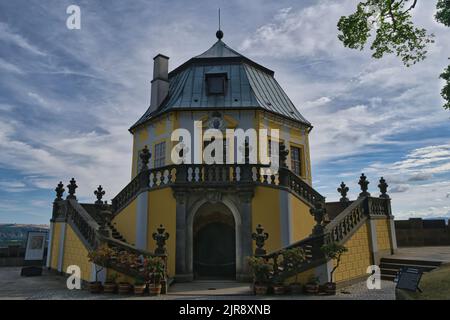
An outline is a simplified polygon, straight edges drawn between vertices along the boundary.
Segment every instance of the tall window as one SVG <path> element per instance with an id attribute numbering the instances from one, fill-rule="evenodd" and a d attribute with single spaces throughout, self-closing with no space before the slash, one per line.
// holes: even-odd
<path id="1" fill-rule="evenodd" d="M 226 163 L 228 147 L 227 148 L 227 143 L 226 139 L 223 139 L 223 156 L 222 160 L 224 165 Z M 202 150 L 204 153 L 205 148 L 214 141 L 215 141 L 215 138 L 213 137 L 212 136 L 211 140 L 207 140 L 203 141 L 203 150 Z M 211 156 L 214 157 L 215 157 L 215 151 L 214 149 L 211 153 Z"/>
<path id="2" fill-rule="evenodd" d="M 291 158 L 291 170 L 295 173 L 300 176 L 302 175 L 301 168 L 301 149 L 297 147 L 292 147 L 290 148 Z"/>
<path id="3" fill-rule="evenodd" d="M 161 167 L 165 165 L 165 161 L 166 147 L 165 142 L 162 142 L 155 145 L 155 158 L 154 162 L 155 168 Z"/>

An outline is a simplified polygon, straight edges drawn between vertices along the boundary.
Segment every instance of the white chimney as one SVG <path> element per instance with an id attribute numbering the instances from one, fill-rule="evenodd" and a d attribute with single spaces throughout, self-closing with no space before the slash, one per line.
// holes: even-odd
<path id="1" fill-rule="evenodd" d="M 169 91 L 168 70 L 168 63 L 169 57 L 165 56 L 161 54 L 154 57 L 154 62 L 153 79 L 151 82 L 151 102 L 150 107 L 151 111 L 155 111 L 161 104 L 167 96 Z"/>

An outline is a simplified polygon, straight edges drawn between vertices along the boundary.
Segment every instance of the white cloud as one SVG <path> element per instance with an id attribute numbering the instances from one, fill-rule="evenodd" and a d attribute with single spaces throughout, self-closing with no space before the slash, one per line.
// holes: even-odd
<path id="1" fill-rule="evenodd" d="M 130 175 L 128 170 L 123 170 L 131 165 L 131 141 L 130 136 L 116 133 L 101 135 L 95 133 L 77 134 L 70 138 L 56 136 L 34 129 L 36 141 L 22 142 L 14 138 L 16 131 L 13 125 L 9 125 L 0 121 L 0 128 L 10 127 L 4 133 L 0 132 L 0 164 L 9 168 L 18 170 L 28 177 L 27 182 L 35 188 L 53 189 L 61 179 L 66 184 L 72 176 L 77 179 L 79 187 L 77 193 L 83 198 L 92 198 L 92 193 L 98 184 L 102 184 L 108 192 L 108 196 L 112 198 L 115 194 L 123 188 Z M 126 127 L 119 128 L 110 128 L 116 132 L 126 132 Z M 3 187 L 13 187 L 11 183 L 4 182 Z M 32 143 L 39 143 L 40 147 L 33 146 Z"/>
<path id="2" fill-rule="evenodd" d="M 39 49 L 35 46 L 29 43 L 29 41 L 19 34 L 14 32 L 10 28 L 6 23 L 2 22 L 0 22 L 0 41 L 8 42 L 20 47 L 34 54 L 41 56 L 46 56 L 47 54 Z"/>
<path id="3" fill-rule="evenodd" d="M 318 54 L 333 56 L 344 49 L 336 42 L 337 32 L 336 24 L 340 16 L 345 15 L 353 5 L 348 1 L 321 1 L 311 6 L 297 10 L 290 8 L 284 8 L 279 10 L 274 16 L 272 21 L 259 27 L 254 34 L 246 38 L 242 43 L 239 49 L 249 53 L 253 56 L 265 56 L 289 58 L 296 57 L 314 57 Z"/>
<path id="4" fill-rule="evenodd" d="M 13 73 L 22 74 L 24 73 L 22 69 L 18 66 L 14 64 L 10 63 L 6 61 L 0 57 L 0 69 L 2 69 L 5 71 Z"/>

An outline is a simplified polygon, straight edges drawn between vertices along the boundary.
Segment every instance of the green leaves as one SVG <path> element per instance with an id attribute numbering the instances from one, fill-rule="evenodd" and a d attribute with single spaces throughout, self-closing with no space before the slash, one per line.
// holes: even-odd
<path id="1" fill-rule="evenodd" d="M 321 250 L 328 259 L 337 260 L 339 260 L 341 255 L 349 250 L 343 245 L 342 245 L 335 242 L 321 246 Z"/>
<path id="2" fill-rule="evenodd" d="M 370 14 L 365 12 L 365 5 L 361 3 L 357 6 L 357 11 L 353 14 L 347 17 L 341 17 L 338 23 L 338 30 L 342 33 L 338 35 L 338 39 L 343 42 L 344 46 L 353 49 L 358 49 L 362 50 L 367 41 L 370 36 L 370 29 L 368 21 Z"/>
<path id="3" fill-rule="evenodd" d="M 448 0 L 438 0 L 436 8 L 437 8 L 437 12 L 435 16 L 435 19 L 439 22 L 447 26 L 448 27 L 450 27 L 450 1 Z"/>
<path id="4" fill-rule="evenodd" d="M 444 109 L 450 110 L 450 65 L 449 65 L 440 76 L 446 83 L 441 92 L 442 97 L 443 97 L 446 102 L 443 107 L 444 107 Z"/>
<path id="5" fill-rule="evenodd" d="M 418 28 L 414 26 L 410 11 L 416 3 L 408 0 L 404 1 L 384 0 L 369 0 L 358 4 L 356 12 L 347 17 L 343 16 L 338 23 L 338 29 L 341 33 L 338 35 L 338 39 L 343 42 L 344 46 L 349 48 L 362 50 L 370 37 L 375 36 L 370 48 L 374 52 L 372 56 L 377 59 L 381 58 L 386 54 L 396 54 L 403 62 L 408 67 L 426 58 L 426 45 L 433 42 L 433 34 L 428 35 L 426 30 L 422 28 Z M 404 6 L 410 3 L 410 7 Z"/>
<path id="6" fill-rule="evenodd" d="M 339 30 L 338 39 L 342 42 L 345 47 L 362 50 L 365 46 L 371 37 L 375 37 L 370 47 L 373 52 L 372 57 L 378 59 L 382 58 L 387 54 L 395 54 L 401 59 L 405 66 L 409 67 L 412 65 L 425 59 L 427 55 L 427 45 L 434 42 L 434 35 L 427 33 L 426 29 L 415 26 L 412 20 L 411 12 L 415 7 L 419 0 L 367 0 L 358 4 L 356 12 L 348 16 L 341 17 L 337 25 Z M 450 27 L 450 0 L 437 0 L 435 19 L 446 26 Z M 446 83 L 441 92 L 442 96 L 446 102 L 443 107 L 450 110 L 450 65 L 440 76 Z"/>

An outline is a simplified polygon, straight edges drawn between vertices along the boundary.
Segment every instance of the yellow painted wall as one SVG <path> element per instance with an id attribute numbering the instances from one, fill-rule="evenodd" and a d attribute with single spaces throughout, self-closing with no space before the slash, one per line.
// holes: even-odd
<path id="1" fill-rule="evenodd" d="M 129 244 L 135 244 L 136 234 L 136 219 L 137 203 L 137 199 L 135 199 L 118 214 L 114 217 L 112 222 L 115 228 L 119 231 Z"/>
<path id="2" fill-rule="evenodd" d="M 75 233 L 72 228 L 68 223 L 66 226 L 66 231 L 64 247 L 63 268 L 63 272 L 66 272 L 68 266 L 72 265 L 76 265 L 80 267 L 81 273 L 81 277 L 83 280 L 90 281 L 91 275 L 91 264 L 88 259 L 88 251 L 87 249 Z"/>
<path id="3" fill-rule="evenodd" d="M 148 194 L 149 207 L 148 216 L 148 232 L 147 249 L 152 252 L 156 249 L 156 242 L 152 237 L 153 234 L 161 223 L 169 234 L 169 238 L 166 243 L 166 247 L 168 252 L 168 268 L 169 276 L 173 277 L 175 274 L 175 263 L 176 241 L 176 201 L 173 196 L 171 187 L 158 190 L 150 191 Z"/>
<path id="4" fill-rule="evenodd" d="M 52 241 L 51 264 L 50 262 L 51 269 L 55 269 L 56 270 L 58 266 L 58 262 L 60 243 L 61 229 L 62 223 L 54 223 L 53 229 L 52 240 Z"/>
<path id="5" fill-rule="evenodd" d="M 280 190 L 267 187 L 258 187 L 255 188 L 255 195 L 252 201 L 252 230 L 254 231 L 257 225 L 261 224 L 269 235 L 268 239 L 265 243 L 265 249 L 270 252 L 281 248 L 281 235 L 280 216 L 279 212 L 280 208 L 279 203 L 280 202 L 279 195 Z M 255 248 L 255 244 L 253 241 L 253 251 Z"/>
<path id="6" fill-rule="evenodd" d="M 378 250 L 381 251 L 390 251 L 391 249 L 390 234 L 390 224 L 388 219 L 376 219 L 375 222 L 377 233 L 377 240 Z"/>
<path id="7" fill-rule="evenodd" d="M 307 237 L 312 233 L 312 229 L 315 224 L 313 216 L 309 212 L 310 208 L 303 202 L 296 197 L 289 193 L 289 198 L 291 209 L 291 227 L 293 239 L 292 238 L 293 242 L 299 241 Z"/>
<path id="8" fill-rule="evenodd" d="M 373 264 L 371 256 L 369 226 L 367 221 L 365 224 L 361 226 L 351 238 L 344 243 L 348 250 L 348 252 L 344 253 L 341 258 L 341 262 L 334 274 L 334 281 L 338 283 L 344 281 L 351 280 L 366 275 L 367 267 Z"/>

